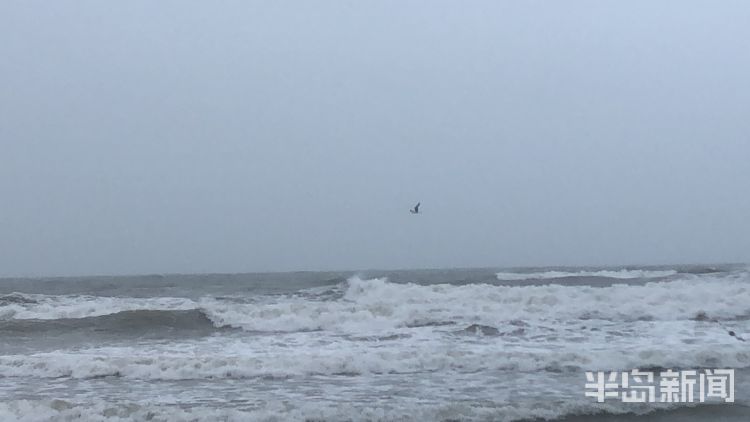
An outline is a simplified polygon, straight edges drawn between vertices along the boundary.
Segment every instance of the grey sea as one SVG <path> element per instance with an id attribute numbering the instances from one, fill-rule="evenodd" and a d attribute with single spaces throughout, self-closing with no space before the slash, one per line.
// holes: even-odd
<path id="1" fill-rule="evenodd" d="M 0 280 L 0 421 L 600 421 L 750 421 L 750 275 L 745 265 L 695 266 L 479 269 L 95 277 Z M 696 399 L 667 401 L 660 398 L 661 372 L 669 371 L 734 369 L 733 384 L 724 391 L 707 390 L 705 402 Z M 617 391 L 599 403 L 586 371 L 633 371 L 654 372 L 655 402 L 625 403 Z"/>

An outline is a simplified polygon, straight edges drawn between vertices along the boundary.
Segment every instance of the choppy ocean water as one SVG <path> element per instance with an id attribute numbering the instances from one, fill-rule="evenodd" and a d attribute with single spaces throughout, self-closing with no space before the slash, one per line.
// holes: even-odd
<path id="1" fill-rule="evenodd" d="M 419 420 L 429 421 L 604 420 L 706 420 L 747 421 L 750 415 L 750 278 L 746 266 L 715 267 L 478 269 L 210 275 L 184 275 L 0 280 L 0 421 L 154 421 Z M 600 403 L 584 394 L 585 372 L 635 369 L 676 369 L 729 368 L 736 370 L 735 403 L 639 404 L 610 400 Z"/>

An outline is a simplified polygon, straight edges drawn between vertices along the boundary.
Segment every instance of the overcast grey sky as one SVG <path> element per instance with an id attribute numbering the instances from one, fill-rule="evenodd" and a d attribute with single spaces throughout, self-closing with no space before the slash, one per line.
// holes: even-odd
<path id="1" fill-rule="evenodd" d="M 436 267 L 719 262 L 750 262 L 750 2 L 744 1 L 186 1 L 4 1 L 0 10 L 0 275 L 50 275 Z M 424 215 L 412 216 L 407 210 L 421 200 Z"/>

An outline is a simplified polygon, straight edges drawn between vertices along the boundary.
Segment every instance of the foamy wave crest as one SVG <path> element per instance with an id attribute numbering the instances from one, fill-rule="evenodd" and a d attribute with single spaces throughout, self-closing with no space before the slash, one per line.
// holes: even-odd
<path id="1" fill-rule="evenodd" d="M 576 277 L 597 277 L 618 279 L 659 278 L 669 277 L 678 273 L 674 270 L 624 270 L 577 271 L 577 272 L 551 271 L 526 273 L 500 272 L 496 274 L 498 279 L 504 281 L 541 280 Z"/>
<path id="2" fill-rule="evenodd" d="M 317 352 L 307 349 L 302 360 L 297 350 L 275 350 L 275 356 L 256 355 L 252 356 L 235 354 L 190 356 L 178 354 L 164 354 L 156 356 L 139 355 L 133 350 L 122 351 L 106 350 L 75 353 L 43 353 L 27 356 L 16 355 L 0 357 L 0 377 L 74 378 L 79 379 L 114 377 L 147 380 L 235 379 L 268 377 L 277 378 L 312 375 L 342 375 L 411 373 L 421 371 L 433 371 L 464 367 L 469 358 L 450 356 L 438 356 L 434 351 L 424 350 L 417 352 L 390 350 L 354 349 L 340 350 L 341 346 L 337 346 L 338 350 L 330 348 Z M 481 370 L 484 364 L 475 361 L 474 370 Z"/>
<path id="3" fill-rule="evenodd" d="M 16 293 L 4 296 L 6 302 L 0 302 L 0 319 L 31 319 L 46 320 L 97 317 L 127 311 L 150 310 L 158 311 L 165 310 L 188 310 L 195 309 L 199 306 L 191 299 L 165 297 L 153 298 L 129 298 L 67 295 L 55 296 L 36 294 L 25 294 Z"/>
<path id="4" fill-rule="evenodd" d="M 498 328 L 513 320 L 536 321 L 608 320 L 613 321 L 656 320 L 662 321 L 750 319 L 750 287 L 745 276 L 721 279 L 708 276 L 690 276 L 684 279 L 640 285 L 614 285 L 606 287 L 551 285 L 501 286 L 483 284 L 453 285 L 444 284 L 428 285 L 392 283 L 384 279 L 351 278 L 340 286 L 340 292 L 324 300 L 299 294 L 271 296 L 249 303 L 211 298 L 196 300 L 181 298 L 123 298 L 80 296 L 37 296 L 32 303 L 13 303 L 0 307 L 0 318 L 48 320 L 57 319 L 89 318 L 132 311 L 200 311 L 217 327 L 230 327 L 259 332 L 289 332 L 322 330 L 348 334 L 376 333 L 410 327 L 478 324 Z"/>
<path id="5" fill-rule="evenodd" d="M 718 367 L 744 368 L 750 366 L 750 353 L 738 342 L 720 344 L 682 345 L 679 349 L 670 343 L 619 349 L 617 354 L 610 350 L 582 350 L 575 344 L 557 345 L 554 354 L 543 347 L 505 349 L 496 343 L 448 345 L 434 339 L 419 341 L 403 341 L 386 348 L 357 343 L 280 347 L 271 343 L 265 343 L 262 351 L 253 344 L 238 342 L 214 345 L 209 349 L 201 349 L 194 345 L 183 345 L 188 351 L 157 349 L 149 351 L 142 348 L 118 347 L 0 356 L 0 377 L 68 378 L 83 379 L 110 377 L 144 380 L 171 380 L 281 378 L 323 375 L 411 374 L 440 372 L 469 373 L 502 371 L 525 372 L 547 371 L 576 373 L 585 370 L 610 370 L 638 368 L 685 368 Z"/>
<path id="6" fill-rule="evenodd" d="M 696 277 L 675 281 L 634 286 L 616 285 L 605 287 L 550 285 L 534 286 L 499 286 L 476 284 L 458 286 L 444 284 L 426 285 L 391 283 L 384 279 L 363 280 L 354 276 L 346 283 L 342 298 L 332 301 L 311 301 L 298 297 L 284 297 L 273 303 L 242 304 L 214 302 L 204 304 L 204 312 L 218 326 L 228 326 L 253 331 L 296 331 L 327 330 L 349 333 L 357 333 L 389 330 L 405 327 L 452 324 L 479 324 L 497 327 L 518 319 L 527 321 L 596 319 L 622 321 L 649 320 L 677 321 L 705 317 L 709 319 L 730 319 L 750 317 L 750 285 L 743 279 L 718 279 Z"/>

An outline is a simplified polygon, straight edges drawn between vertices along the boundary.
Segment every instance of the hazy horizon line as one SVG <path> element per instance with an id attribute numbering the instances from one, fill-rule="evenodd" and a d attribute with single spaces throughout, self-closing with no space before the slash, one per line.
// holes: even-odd
<path id="1" fill-rule="evenodd" d="M 468 270 L 516 270 L 539 269 L 618 269 L 639 268 L 637 269 L 672 267 L 712 267 L 749 265 L 744 262 L 697 262 L 695 263 L 625 264 L 581 265 L 531 265 L 509 266 L 482 266 L 448 267 L 396 268 L 337 269 L 278 270 L 225 272 L 219 271 L 191 272 L 155 272 L 108 274 L 103 273 L 60 275 L 0 275 L 0 280 L 19 279 L 59 279 L 82 278 L 112 278 L 145 277 L 199 276 L 243 275 L 256 274 L 326 273 L 343 273 L 374 272 L 423 271 Z"/>

